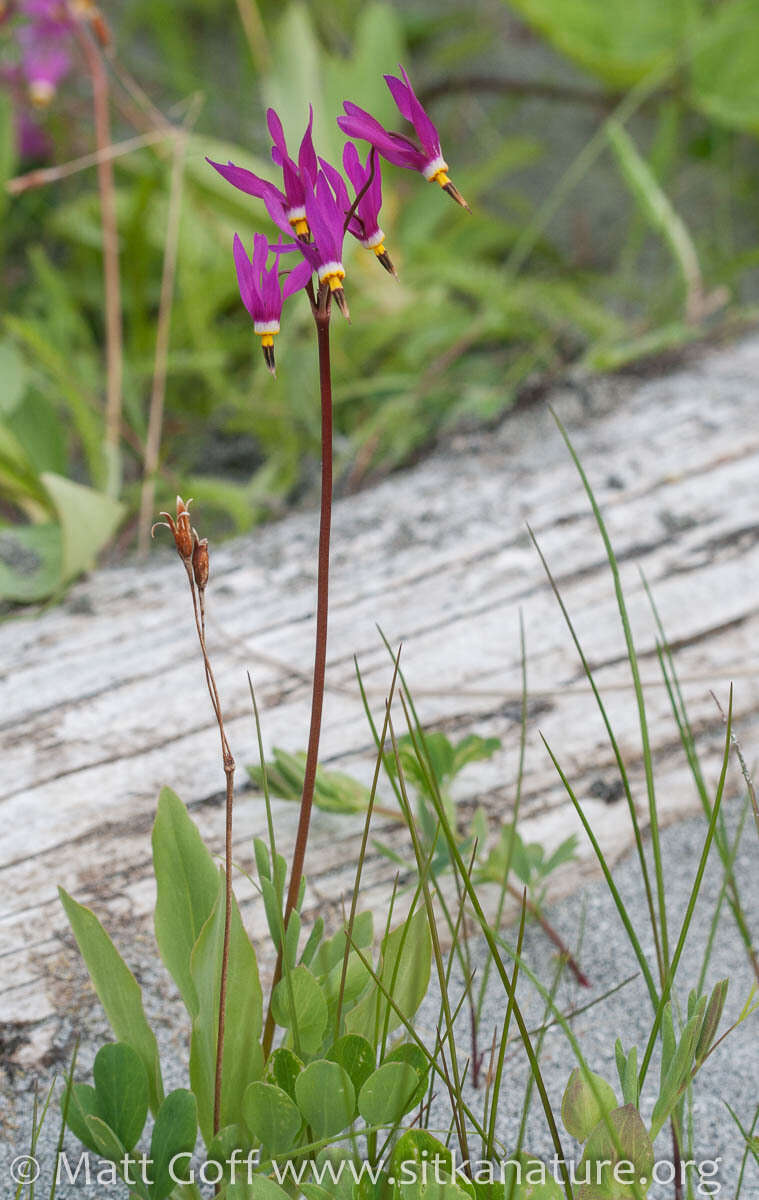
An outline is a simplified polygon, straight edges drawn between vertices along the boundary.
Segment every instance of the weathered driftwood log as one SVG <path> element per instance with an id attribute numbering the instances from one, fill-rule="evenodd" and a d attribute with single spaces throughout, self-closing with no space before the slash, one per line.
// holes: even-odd
<path id="1" fill-rule="evenodd" d="M 629 819 L 618 792 L 612 755 L 571 640 L 525 527 L 530 522 L 558 582 L 610 709 L 644 825 L 647 821 L 638 721 L 611 578 L 588 502 L 553 419 L 543 406 L 513 415 L 495 430 L 460 437 L 417 467 L 335 507 L 332 608 L 322 761 L 369 780 L 373 765 L 372 744 L 353 671 L 356 654 L 377 716 L 381 716 L 392 668 L 375 626 L 403 648 L 404 668 L 421 716 L 430 728 L 498 735 L 503 751 L 463 775 L 457 790 L 464 809 L 483 804 L 495 829 L 512 811 L 520 729 L 519 612 L 526 628 L 530 706 L 522 833 L 551 847 L 580 826 L 538 735 L 542 730 L 571 779 L 602 844 L 614 856 L 630 843 Z M 29 1065 L 62 1040 L 66 1012 L 85 1013 L 93 1001 L 55 893 L 58 883 L 95 908 L 139 975 L 152 954 L 149 920 L 153 897 L 149 836 L 158 788 L 167 783 L 187 802 L 213 849 L 221 849 L 223 776 L 181 564 L 158 546 L 148 564 L 101 571 L 77 586 L 63 605 L 41 615 L 10 621 L 0 628 L 2 706 L 0 1012 L 7 1058 Z M 736 729 L 750 761 L 758 718 L 759 430 L 756 415 L 759 339 L 704 355 L 663 379 L 603 381 L 565 389 L 553 398 L 590 476 L 616 548 L 641 660 L 663 819 L 670 820 L 700 804 L 672 720 L 655 653 L 656 630 L 638 571 L 645 572 L 673 646 L 707 779 L 716 781 L 724 734 L 710 688 L 726 703 L 730 680 L 735 684 Z M 245 782 L 244 764 L 258 761 L 246 669 L 254 678 L 267 748 L 302 749 L 306 741 L 313 637 L 316 513 L 297 514 L 212 553 L 208 635 L 241 785 L 235 815 L 235 858 L 250 869 L 253 835 L 264 830 L 264 802 Z M 315 812 L 307 865 L 310 887 L 305 912 L 337 913 L 351 890 L 360 821 Z M 384 909 L 394 869 L 371 851 L 363 879 L 363 905 Z M 249 929 L 260 940 L 265 929 L 262 908 L 242 875 L 236 883 Z M 591 849 L 581 837 L 581 857 L 555 883 L 565 890 L 594 868 Z M 285 852 L 295 831 L 296 806 L 275 802 L 277 833 Z M 384 816 L 374 826 L 384 841 L 405 846 L 403 828 Z M 153 992 L 172 989 L 150 977 Z M 202 495 L 194 514 L 202 531 Z"/>

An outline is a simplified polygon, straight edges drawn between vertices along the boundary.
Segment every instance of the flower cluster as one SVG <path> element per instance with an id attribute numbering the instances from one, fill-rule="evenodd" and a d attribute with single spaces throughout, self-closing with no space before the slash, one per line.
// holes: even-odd
<path id="1" fill-rule="evenodd" d="M 272 160 L 282 173 L 282 188 L 233 163 L 208 162 L 234 187 L 263 201 L 269 217 L 285 239 L 271 245 L 265 235 L 255 234 L 252 260 L 248 257 L 240 237 L 235 233 L 234 256 L 241 296 L 261 342 L 266 364 L 274 374 L 274 335 L 279 331 L 283 300 L 305 286 L 314 309 L 332 297 L 347 318 L 348 309 L 344 291 L 343 242 L 348 233 L 374 254 L 381 265 L 394 276 L 395 270 L 385 247 L 385 235 L 378 220 L 382 203 L 382 185 L 378 154 L 392 164 L 420 172 L 427 180 L 438 183 L 461 207 L 469 208 L 448 177 L 448 166 L 442 154 L 438 132 L 415 93 L 405 70 L 401 68 L 402 79 L 389 75 L 384 77 L 401 115 L 413 126 L 417 140 L 385 129 L 372 115 L 347 100 L 344 104 L 345 113 L 336 123 L 345 134 L 370 144 L 365 161 L 352 140 L 345 145 L 342 163 L 346 179 L 337 168 L 316 154 L 312 140 L 313 114 L 312 108 L 296 161 L 290 156 L 280 119 L 273 109 L 268 109 L 267 122 L 272 141 Z M 283 255 L 295 251 L 301 258 L 281 284 L 279 263 Z M 266 268 L 270 254 L 274 255 L 273 267 Z M 318 280 L 318 291 L 314 291 L 313 276 Z M 351 200 L 348 183 L 355 194 Z"/>

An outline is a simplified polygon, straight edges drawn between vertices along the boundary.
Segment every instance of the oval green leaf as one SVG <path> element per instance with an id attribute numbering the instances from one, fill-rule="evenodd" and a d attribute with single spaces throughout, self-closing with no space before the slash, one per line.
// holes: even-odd
<path id="1" fill-rule="evenodd" d="M 302 1126 L 302 1118 L 298 1107 L 284 1090 L 273 1084 L 258 1081 L 249 1085 L 244 1094 L 242 1105 L 242 1113 L 245 1124 L 250 1133 L 259 1140 L 268 1156 L 275 1156 L 292 1149 Z"/>
<path id="2" fill-rule="evenodd" d="M 317 1060 L 305 1068 L 296 1081 L 296 1099 L 301 1113 L 317 1139 L 334 1136 L 346 1129 L 353 1121 L 356 1111 L 355 1091 L 349 1075 L 339 1064 L 325 1060 Z"/>
<path id="3" fill-rule="evenodd" d="M 416 1071 L 409 1064 L 401 1062 L 386 1062 L 369 1077 L 361 1089 L 358 1099 L 359 1112 L 369 1126 L 394 1125 L 408 1109 L 409 1104 L 418 1089 L 419 1077 Z"/>

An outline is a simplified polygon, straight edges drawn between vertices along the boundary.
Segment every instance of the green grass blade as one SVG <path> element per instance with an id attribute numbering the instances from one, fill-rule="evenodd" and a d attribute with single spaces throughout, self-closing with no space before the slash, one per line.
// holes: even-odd
<path id="1" fill-rule="evenodd" d="M 692 919 L 712 844 L 723 797 L 729 759 L 731 740 L 733 692 L 731 685 L 729 699 L 725 745 L 721 771 L 711 818 L 694 881 L 667 979 L 665 984 L 641 1065 L 639 1076 L 639 1095 L 643 1086 L 660 1027 L 665 1007 L 669 997 Z"/>
<path id="2" fill-rule="evenodd" d="M 616 556 L 602 515 L 586 473 L 563 425 L 557 415 L 553 413 L 555 421 L 577 470 L 589 501 L 603 542 L 613 579 L 617 604 L 625 640 L 638 711 L 649 811 L 650 832 L 657 889 L 659 930 L 661 939 L 662 961 L 661 981 L 663 987 L 669 974 L 669 950 L 666 905 L 652 758 L 645 705 L 636 652 Z"/>

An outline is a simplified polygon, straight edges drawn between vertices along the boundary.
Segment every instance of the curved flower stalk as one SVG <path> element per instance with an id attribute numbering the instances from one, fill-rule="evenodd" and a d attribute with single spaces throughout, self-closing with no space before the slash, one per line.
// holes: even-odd
<path id="1" fill-rule="evenodd" d="M 344 101 L 345 115 L 338 118 L 337 124 L 349 136 L 368 141 L 389 162 L 401 167 L 418 171 L 429 181 L 436 182 L 461 206 L 469 211 L 469 206 L 450 180 L 448 173 L 448 165 L 442 153 L 438 131 L 415 94 L 405 69 L 401 66 L 402 79 L 387 74 L 385 79 L 401 115 L 413 125 L 420 145 L 404 135 L 388 131 L 373 116 L 350 101 Z"/>
<path id="2" fill-rule="evenodd" d="M 227 181 L 240 190 L 264 201 L 267 205 L 283 215 L 287 223 L 284 231 L 299 238 L 308 238 L 310 233 L 305 207 L 306 189 L 314 186 L 318 171 L 317 160 L 312 140 L 313 110 L 310 106 L 308 125 L 300 146 L 297 166 L 289 155 L 281 122 L 274 109 L 267 110 L 267 123 L 273 142 L 271 154 L 273 162 L 282 169 L 284 191 L 247 169 L 239 167 L 230 162 L 225 165 L 206 159 Z"/>
<path id="3" fill-rule="evenodd" d="M 249 259 L 239 235 L 234 236 L 234 257 L 241 298 L 253 321 L 254 331 L 260 338 L 265 361 L 270 372 L 275 376 L 274 336 L 280 331 L 280 321 L 284 300 L 307 285 L 311 276 L 311 268 L 308 262 L 300 262 L 288 275 L 281 286 L 279 276 L 279 266 L 281 254 L 292 247 L 284 247 L 281 242 L 272 247 L 264 235 L 255 233 L 253 258 Z M 271 249 L 275 255 L 274 265 L 267 270 L 266 264 Z"/>

